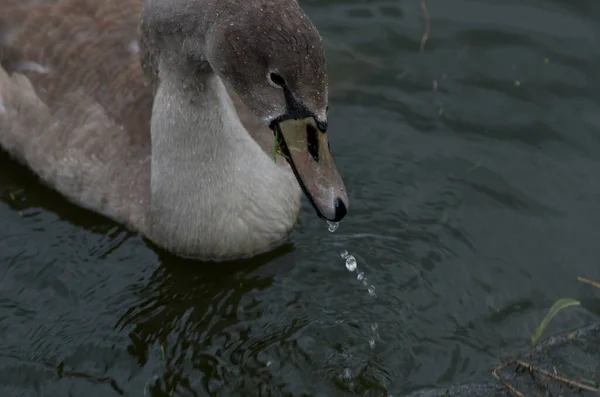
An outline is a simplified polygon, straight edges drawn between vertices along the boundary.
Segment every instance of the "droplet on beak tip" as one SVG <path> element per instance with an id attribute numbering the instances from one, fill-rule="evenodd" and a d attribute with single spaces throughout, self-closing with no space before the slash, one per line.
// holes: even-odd
<path id="1" fill-rule="evenodd" d="M 337 222 L 327 221 L 328 227 L 328 231 L 332 233 L 336 231 L 338 229 L 339 225 L 339 223 Z"/>

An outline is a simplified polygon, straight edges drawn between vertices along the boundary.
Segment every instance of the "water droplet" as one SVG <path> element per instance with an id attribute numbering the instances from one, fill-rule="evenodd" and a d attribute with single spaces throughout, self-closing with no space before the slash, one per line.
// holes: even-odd
<path id="1" fill-rule="evenodd" d="M 367 286 L 368 282 L 367 278 L 365 277 L 362 281 L 363 286 Z"/>
<path id="2" fill-rule="evenodd" d="M 336 222 L 327 221 L 328 227 L 328 231 L 332 233 L 336 231 L 338 228 L 340 223 Z"/>
<path id="3" fill-rule="evenodd" d="M 343 377 L 348 380 L 350 380 L 352 377 L 351 370 L 349 368 L 345 368 L 343 373 Z"/>
<path id="4" fill-rule="evenodd" d="M 372 285 L 371 284 L 368 288 L 368 291 L 369 295 L 373 296 L 377 295 L 375 293 L 375 287 Z"/>
<path id="5" fill-rule="evenodd" d="M 350 271 L 355 271 L 357 267 L 357 262 L 354 256 L 350 255 L 346 257 L 346 268 Z"/>
<path id="6" fill-rule="evenodd" d="M 377 328 L 378 330 L 378 325 L 377 323 L 373 323 L 372 325 L 371 323 L 371 330 L 374 332 L 376 332 Z"/>
<path id="7" fill-rule="evenodd" d="M 347 259 L 347 258 L 349 255 L 348 251 L 346 250 L 345 250 L 340 253 L 340 254 L 343 259 Z"/>
<path id="8" fill-rule="evenodd" d="M 372 337 L 369 341 L 369 344 L 372 349 L 375 347 L 375 341 Z"/>
<path id="9" fill-rule="evenodd" d="M 357 280 L 362 281 L 364 278 L 365 277 L 364 272 L 359 272 L 357 276 Z"/>

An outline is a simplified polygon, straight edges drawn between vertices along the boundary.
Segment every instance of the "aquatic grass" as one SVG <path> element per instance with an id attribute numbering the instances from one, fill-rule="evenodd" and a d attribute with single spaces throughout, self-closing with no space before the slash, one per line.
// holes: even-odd
<path id="1" fill-rule="evenodd" d="M 567 307 L 573 306 L 580 305 L 580 302 L 574 299 L 570 298 L 562 298 L 557 301 L 553 304 L 545 318 L 542 321 L 532 336 L 531 339 L 532 344 L 535 344 L 542 334 L 547 327 L 549 323 L 556 314 L 561 310 Z"/>
<path id="2" fill-rule="evenodd" d="M 547 327 L 549 323 L 556 314 L 561 310 L 568 307 L 580 305 L 580 302 L 574 299 L 570 298 L 562 298 L 555 302 L 532 336 L 531 339 L 532 344 L 535 344 L 536 342 Z M 578 275 L 577 280 L 584 283 L 589 284 L 597 288 L 600 288 L 600 282 L 599 282 L 579 276 Z"/>
<path id="3" fill-rule="evenodd" d="M 589 284 L 597 288 L 600 288 L 600 283 L 593 280 L 588 279 L 583 277 L 578 276 L 578 281 Z"/>

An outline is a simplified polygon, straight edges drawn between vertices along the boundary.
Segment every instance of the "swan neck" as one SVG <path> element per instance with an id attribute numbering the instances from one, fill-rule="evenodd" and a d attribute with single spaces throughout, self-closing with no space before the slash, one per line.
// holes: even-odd
<path id="1" fill-rule="evenodd" d="M 292 174 L 275 165 L 243 127 L 221 80 L 213 72 L 191 78 L 183 78 L 174 73 L 164 73 L 157 88 L 151 123 L 152 156 L 151 163 L 151 235 L 166 248 L 181 255 L 204 259 L 239 258 L 266 251 L 286 237 L 296 220 L 302 194 Z"/>

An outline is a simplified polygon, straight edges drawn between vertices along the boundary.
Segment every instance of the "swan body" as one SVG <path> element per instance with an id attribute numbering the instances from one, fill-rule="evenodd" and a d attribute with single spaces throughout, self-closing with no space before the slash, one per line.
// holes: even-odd
<path id="1" fill-rule="evenodd" d="M 326 130 L 327 84 L 321 37 L 294 0 L 4 0 L 0 8 L 0 146 L 17 160 L 29 166 L 42 180 L 72 201 L 135 229 L 159 246 L 181 256 L 212 261 L 248 257 L 271 249 L 285 240 L 296 222 L 303 190 L 321 217 L 337 221 L 345 215 L 348 204 L 345 188 L 329 152 Z M 272 158 L 274 138 L 281 154 L 276 162 Z"/>

